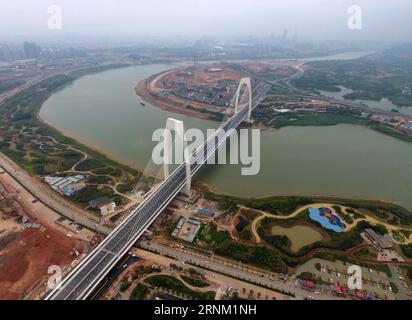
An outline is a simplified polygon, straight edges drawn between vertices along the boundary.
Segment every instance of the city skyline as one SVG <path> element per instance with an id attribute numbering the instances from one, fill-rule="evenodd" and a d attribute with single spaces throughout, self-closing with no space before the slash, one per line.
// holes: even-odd
<path id="1" fill-rule="evenodd" d="M 281 38 L 285 30 L 289 30 L 289 37 L 293 37 L 294 32 L 299 33 L 299 37 L 305 41 L 325 41 L 329 40 L 348 41 L 404 41 L 411 40 L 410 32 L 411 26 L 409 14 L 412 8 L 412 4 L 405 0 L 396 0 L 389 3 L 369 0 L 360 0 L 356 2 L 346 0 L 334 1 L 319 0 L 301 1 L 229 0 L 222 1 L 210 0 L 195 1 L 179 0 L 175 2 L 157 0 L 149 2 L 123 1 L 121 5 L 111 0 L 97 1 L 93 0 L 81 5 L 65 0 L 55 3 L 48 0 L 33 1 L 21 0 L 12 3 L 1 1 L 0 19 L 3 27 L 0 32 L 0 39 L 4 40 L 16 36 L 32 36 L 55 37 L 74 34 L 98 37 L 104 35 L 111 37 L 137 38 L 143 40 L 147 37 L 172 39 L 178 37 L 198 38 L 204 36 L 229 37 L 248 35 L 263 37 L 274 35 Z M 346 23 L 349 17 L 348 8 L 354 4 L 362 9 L 363 30 L 349 30 Z M 54 4 L 62 8 L 62 30 L 49 30 L 47 23 L 49 17 L 48 8 Z"/>
<path id="2" fill-rule="evenodd" d="M 411 0 L 378 1 L 374 0 L 272 0 L 89 0 L 84 4 L 70 0 L 0 1 L 0 300 L 107 300 L 141 300 L 134 307 L 157 316 L 250 315 L 262 314 L 262 299 L 271 310 L 278 307 L 276 300 L 412 300 L 412 41 Z M 197 300 L 193 303 L 205 312 L 192 308 L 186 300 Z"/>

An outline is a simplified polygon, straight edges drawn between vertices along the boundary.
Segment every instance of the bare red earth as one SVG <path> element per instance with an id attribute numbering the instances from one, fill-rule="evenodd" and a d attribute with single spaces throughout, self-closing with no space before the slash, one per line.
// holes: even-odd
<path id="1" fill-rule="evenodd" d="M 75 258 L 72 254 L 72 250 L 76 248 L 82 253 L 84 250 L 84 246 L 80 241 L 70 238 L 63 234 L 48 228 L 42 231 L 37 229 L 28 229 L 23 231 L 18 234 L 16 239 L 7 245 L 1 253 L 0 266 L 0 299 L 22 299 L 26 292 L 41 281 L 47 279 L 47 270 L 50 265 L 56 265 L 63 267 L 70 265 Z"/>

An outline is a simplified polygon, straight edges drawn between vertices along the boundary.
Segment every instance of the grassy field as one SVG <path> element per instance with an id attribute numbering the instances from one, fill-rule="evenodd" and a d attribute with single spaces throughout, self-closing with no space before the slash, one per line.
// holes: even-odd
<path id="1" fill-rule="evenodd" d="M 331 126 L 344 123 L 344 124 L 365 125 L 369 125 L 371 121 L 364 119 L 350 116 L 334 114 L 305 112 L 296 112 L 282 115 L 268 122 L 267 125 L 271 127 L 278 129 L 287 126 Z"/>
<path id="2" fill-rule="evenodd" d="M 236 209 L 239 205 L 243 205 L 253 209 L 265 211 L 277 215 L 283 216 L 291 214 L 298 208 L 309 204 L 318 203 L 327 203 L 345 206 L 352 208 L 361 214 L 368 214 L 376 216 L 376 212 L 387 212 L 386 218 L 382 220 L 391 224 L 408 226 L 412 225 L 412 212 L 396 204 L 380 201 L 356 199 L 350 199 L 314 196 L 310 197 L 306 196 L 276 196 L 265 198 L 242 198 L 218 194 L 208 191 L 205 186 L 204 191 L 204 196 L 208 199 L 218 202 L 220 207 L 225 208 L 230 207 Z"/>
<path id="3" fill-rule="evenodd" d="M 280 220 L 269 218 L 264 218 L 262 221 L 258 230 L 260 237 L 286 255 L 292 257 L 300 257 L 305 255 L 314 249 L 319 248 L 326 248 L 340 250 L 344 251 L 353 247 L 359 244 L 363 241 L 360 235 L 366 228 L 371 228 L 380 234 L 386 233 L 387 230 L 381 225 L 373 226 L 364 221 L 359 222 L 355 228 L 347 232 L 338 233 L 325 229 L 318 223 L 309 218 L 308 210 L 306 210 L 293 218 L 286 220 Z M 276 226 L 288 228 L 295 226 L 306 226 L 311 228 L 323 236 L 322 240 L 313 243 L 305 246 L 296 252 L 293 252 L 290 248 L 290 238 L 287 242 L 284 236 L 273 236 L 272 229 Z"/>
<path id="4" fill-rule="evenodd" d="M 367 267 L 372 266 L 387 273 L 387 268 L 372 264 L 362 264 L 362 261 L 345 255 L 345 251 L 363 242 L 360 233 L 367 228 L 371 228 L 380 234 L 387 233 L 386 228 L 382 225 L 373 226 L 364 221 L 359 222 L 355 228 L 348 232 L 338 234 L 327 230 L 308 218 L 307 210 L 292 218 L 285 220 L 266 218 L 262 220 L 257 232 L 267 245 L 258 247 L 229 240 L 225 241 L 212 250 L 217 254 L 238 261 L 275 271 L 283 270 L 285 265 L 294 268 L 305 262 L 310 258 L 307 254 L 316 249 L 331 249 L 336 250 L 335 254 L 323 252 L 315 253 L 316 257 L 334 260 L 350 261 Z M 240 204 L 252 208 L 269 212 L 275 215 L 284 216 L 290 214 L 300 207 L 313 203 L 328 203 L 350 207 L 350 211 L 355 219 L 361 218 L 365 215 L 376 217 L 382 221 L 395 225 L 412 225 L 412 213 L 405 209 L 394 204 L 378 201 L 354 199 L 345 199 L 325 197 L 292 197 L 278 196 L 261 199 L 246 199 L 216 194 L 205 189 L 205 198 L 218 202 L 220 207 L 231 207 L 235 208 Z M 277 226 L 288 228 L 297 225 L 301 225 L 313 228 L 324 236 L 323 240 L 308 245 L 295 252 L 291 252 L 291 240 L 286 236 L 277 236 L 272 234 L 272 227 Z M 403 251 L 408 253 L 408 248 L 404 246 Z M 245 218 L 249 215 L 246 209 Z"/>
<path id="5" fill-rule="evenodd" d="M 203 226 L 200 232 L 199 233 L 198 240 L 202 241 L 206 243 L 211 246 L 221 243 L 226 240 L 231 238 L 230 234 L 226 231 L 218 231 L 215 225 L 213 224 L 210 224 Z"/>
<path id="6" fill-rule="evenodd" d="M 64 135 L 38 120 L 38 113 L 43 103 L 53 94 L 83 75 L 123 66 L 122 64 L 102 67 L 90 68 L 89 70 L 63 75 L 58 75 L 44 80 L 22 91 L 1 103 L 0 110 L 0 150 L 31 175 L 64 175 L 69 173 L 73 166 L 77 163 L 74 169 L 80 172 L 91 170 L 96 176 L 92 176 L 91 183 L 96 185 L 111 184 L 115 181 L 127 186 L 127 191 L 133 189 L 130 185 L 133 181 L 133 187 L 139 179 L 144 184 L 153 182 L 150 178 L 142 177 L 140 172 L 129 167 L 118 163 Z M 113 190 L 97 192 L 88 190 L 89 197 L 84 195 L 73 200 L 85 203 L 101 194 L 114 197 Z M 126 198 L 117 195 L 117 205 L 127 202 Z M 88 160 L 82 161 L 83 154 L 87 154 Z M 71 148 L 80 149 L 81 153 Z M 103 175 L 111 176 L 109 178 Z"/>
<path id="7" fill-rule="evenodd" d="M 395 138 L 400 140 L 408 142 L 412 142 L 412 136 L 409 136 L 400 132 L 394 130 L 388 127 L 376 125 L 375 125 L 371 127 L 371 128 L 377 131 Z"/>
<path id="8" fill-rule="evenodd" d="M 379 101 L 383 98 L 387 98 L 398 106 L 412 106 L 412 95 L 403 93 L 403 90 L 412 86 L 410 75 L 412 71 L 412 61 L 410 51 L 403 59 L 395 58 L 388 53 L 377 58 L 372 59 L 367 57 L 353 60 L 329 61 L 322 61 L 310 62 L 306 64 L 307 68 L 304 75 L 300 78 L 293 81 L 294 85 L 301 89 L 308 90 L 316 90 L 339 91 L 338 86 L 343 86 L 354 91 L 344 97 L 347 99 L 363 99 Z"/>
<path id="9" fill-rule="evenodd" d="M 208 287 L 209 285 L 209 284 L 204 282 L 204 281 L 183 275 L 181 275 L 182 280 L 183 280 L 188 284 L 194 287 L 203 288 Z"/>

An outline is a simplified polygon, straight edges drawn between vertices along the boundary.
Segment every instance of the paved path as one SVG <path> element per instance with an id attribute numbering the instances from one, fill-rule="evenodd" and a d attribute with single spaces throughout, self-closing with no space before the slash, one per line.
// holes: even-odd
<path id="1" fill-rule="evenodd" d="M 19 133 L 36 141 L 40 138 L 47 138 L 53 141 L 54 144 L 64 146 L 69 149 L 82 154 L 82 158 L 75 162 L 70 169 L 61 172 L 57 171 L 55 174 L 59 175 L 60 174 L 67 174 L 67 173 L 93 176 L 98 177 L 106 177 L 113 181 L 113 185 L 108 183 L 102 184 L 95 184 L 89 183 L 89 185 L 100 186 L 104 186 L 111 189 L 113 193 L 121 196 L 126 198 L 131 201 L 134 200 L 126 194 L 122 193 L 117 190 L 117 186 L 123 183 L 116 180 L 112 176 L 105 174 L 97 174 L 91 171 L 93 170 L 79 171 L 76 170 L 76 166 L 80 163 L 88 159 L 89 159 L 89 155 L 85 152 L 69 144 L 62 143 L 57 141 L 54 137 L 50 136 L 33 135 L 24 132 L 23 127 Z"/>
<path id="2" fill-rule="evenodd" d="M 0 166 L 36 198 L 48 207 L 65 217 L 73 221 L 78 224 L 90 229 L 106 235 L 110 233 L 110 229 L 99 224 L 99 220 L 97 216 L 78 207 L 66 200 L 44 185 L 30 176 L 2 153 L 0 153 Z"/>
<path id="3" fill-rule="evenodd" d="M 336 216 L 337 215 L 345 223 L 346 227 L 344 232 L 350 231 L 351 229 L 355 228 L 358 223 L 362 221 L 366 221 L 373 225 L 381 224 L 385 226 L 389 232 L 392 237 L 394 231 L 398 231 L 403 230 L 412 231 L 412 227 L 400 226 L 394 226 L 378 219 L 364 214 L 363 213 L 364 217 L 359 219 L 354 220 L 350 225 L 333 209 L 333 206 L 339 206 L 345 211 L 350 208 L 345 206 L 335 204 L 325 203 L 315 203 L 313 204 L 307 205 L 299 208 L 289 215 L 285 216 L 271 214 L 271 213 L 242 206 L 240 207 L 243 209 L 259 213 L 260 215 L 252 222 L 251 231 L 255 238 L 256 243 L 260 243 L 261 239 L 257 231 L 258 223 L 266 217 L 279 220 L 287 220 L 295 217 L 304 211 L 310 208 L 324 208 L 322 207 L 330 208 Z M 412 233 L 407 239 L 405 236 L 405 241 L 401 243 L 397 241 L 392 238 L 394 242 L 401 244 L 412 244 Z"/>
<path id="4" fill-rule="evenodd" d="M 290 292 L 294 294 L 297 299 L 303 299 L 313 295 L 316 299 L 325 300 L 338 299 L 337 297 L 320 293 L 315 295 L 311 292 L 305 291 L 295 284 L 294 279 L 283 281 L 277 280 L 273 274 L 261 271 L 251 270 L 243 264 L 234 261 L 232 262 L 215 257 L 211 257 L 195 252 L 185 250 L 185 251 L 174 248 L 157 243 L 149 243 L 145 241 L 141 241 L 140 246 L 144 249 L 158 253 L 181 261 L 182 262 L 191 264 L 210 270 L 238 279 L 249 282 L 278 291 Z"/>
<path id="5" fill-rule="evenodd" d="M 266 217 L 267 217 L 279 220 L 288 220 L 295 217 L 305 210 L 309 209 L 310 208 L 321 208 L 325 207 L 330 208 L 334 205 L 333 204 L 325 203 L 315 203 L 317 204 L 312 204 L 301 207 L 297 209 L 292 213 L 290 215 L 284 216 L 271 214 L 271 213 L 260 210 L 252 209 L 247 207 L 241 206 L 241 208 L 247 210 L 259 213 L 261 215 L 255 219 L 252 224 L 251 230 L 253 235 L 254 235 L 256 243 L 260 243 L 261 241 L 260 237 L 257 232 L 257 227 L 258 223 Z"/>
<path id="6" fill-rule="evenodd" d="M 260 292 L 260 299 L 265 299 L 288 300 L 295 299 L 287 295 L 265 288 L 228 276 L 208 270 L 206 271 L 201 268 L 190 266 L 185 266 L 188 268 L 194 268 L 202 272 L 211 283 L 217 283 L 220 285 L 216 288 L 216 300 L 219 300 L 225 293 L 228 288 L 232 288 L 234 290 L 238 290 L 240 296 L 246 298 L 250 295 L 250 290 L 253 290 L 255 298 Z M 168 267 L 172 264 L 178 264 L 176 260 L 142 249 L 134 249 L 134 253 L 145 260 L 150 262 Z M 183 264 L 182 267 L 185 267 Z M 209 291 L 210 287 L 208 287 Z"/>

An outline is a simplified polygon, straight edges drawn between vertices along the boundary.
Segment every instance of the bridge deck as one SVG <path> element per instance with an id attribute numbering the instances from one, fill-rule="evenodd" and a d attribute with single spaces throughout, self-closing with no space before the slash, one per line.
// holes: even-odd
<path id="1" fill-rule="evenodd" d="M 170 177 L 166 180 L 135 210 L 107 237 L 63 280 L 59 287 L 51 291 L 46 298 L 49 300 L 75 300 L 86 299 L 96 287 L 104 277 L 133 245 L 143 233 L 162 212 L 173 199 L 182 189 L 186 180 L 186 171 L 185 164 L 181 164 L 173 173 Z M 192 167 L 192 177 L 201 167 L 216 151 L 220 144 L 224 143 L 230 135 L 232 129 L 236 129 L 247 116 L 248 108 L 244 108 L 233 116 L 220 127 L 226 133 L 221 136 L 213 136 L 200 147 L 204 150 L 203 157 L 193 162 Z M 262 99 L 267 90 L 267 84 L 256 88 L 257 93 L 255 97 L 252 109 L 256 108 Z"/>

